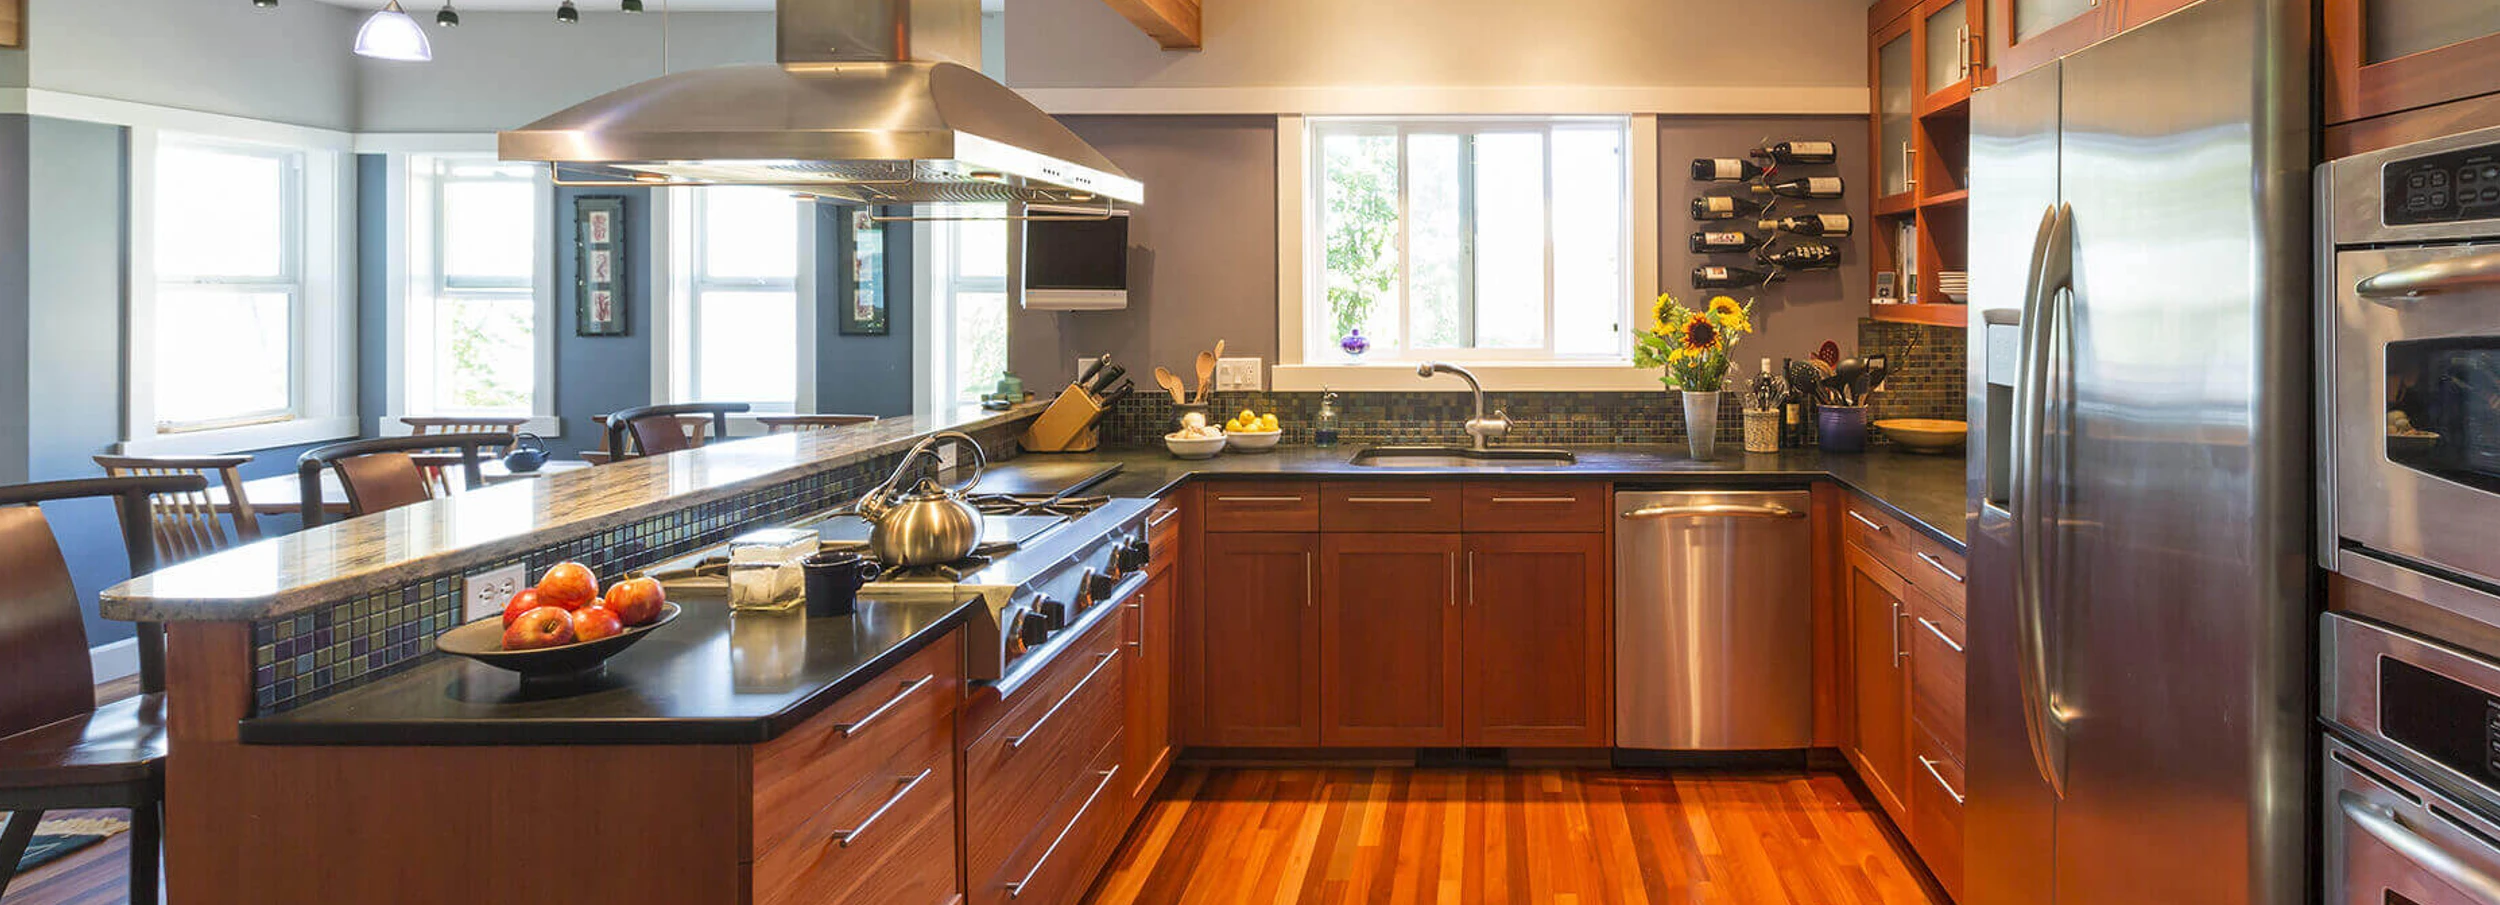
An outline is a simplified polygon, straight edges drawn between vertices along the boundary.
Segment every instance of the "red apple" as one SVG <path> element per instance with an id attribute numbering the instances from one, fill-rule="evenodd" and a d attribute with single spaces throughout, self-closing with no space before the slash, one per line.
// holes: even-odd
<path id="1" fill-rule="evenodd" d="M 653 578 L 637 577 L 618 582 L 608 590 L 604 603 L 605 608 L 611 610 L 628 626 L 646 625 L 658 619 L 666 599 L 662 585 Z"/>
<path id="2" fill-rule="evenodd" d="M 530 610 L 546 605 L 536 588 L 525 588 L 514 595 L 503 612 L 502 625 L 509 629 L 520 616 Z"/>
<path id="3" fill-rule="evenodd" d="M 501 647 L 505 650 L 526 650 L 554 647 L 574 643 L 575 635 L 570 611 L 554 606 L 542 606 L 522 613 L 503 634 Z"/>
<path id="4" fill-rule="evenodd" d="M 572 632 L 576 642 L 591 642 L 623 633 L 624 625 L 617 614 L 604 606 L 594 605 L 571 611 Z"/>
<path id="5" fill-rule="evenodd" d="M 577 562 L 566 562 L 558 564 L 547 571 L 536 587 L 544 604 L 574 610 L 592 604 L 600 598 L 596 575 L 587 567 Z"/>

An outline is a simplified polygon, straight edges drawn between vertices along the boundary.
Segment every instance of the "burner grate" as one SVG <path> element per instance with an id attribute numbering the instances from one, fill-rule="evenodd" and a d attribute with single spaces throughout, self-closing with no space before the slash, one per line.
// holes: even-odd
<path id="1" fill-rule="evenodd" d="M 1051 515 L 1073 518 L 1095 510 L 1109 501 L 1107 496 L 1069 496 L 1026 494 L 976 494 L 967 498 L 981 513 L 992 515 Z"/>
<path id="2" fill-rule="evenodd" d="M 911 567 L 888 567 L 881 571 L 875 580 L 880 582 L 913 581 L 941 581 L 951 583 L 960 583 L 963 577 L 989 565 L 993 560 L 990 556 L 976 554 L 963 559 L 941 564 Z"/>

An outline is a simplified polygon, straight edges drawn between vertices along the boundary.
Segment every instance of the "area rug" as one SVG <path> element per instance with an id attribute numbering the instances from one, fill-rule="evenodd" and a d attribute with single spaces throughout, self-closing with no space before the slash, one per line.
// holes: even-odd
<path id="1" fill-rule="evenodd" d="M 35 834 L 17 866 L 17 872 L 23 873 L 128 830 L 131 826 L 127 821 L 113 818 L 62 818 L 45 820 L 37 824 Z"/>

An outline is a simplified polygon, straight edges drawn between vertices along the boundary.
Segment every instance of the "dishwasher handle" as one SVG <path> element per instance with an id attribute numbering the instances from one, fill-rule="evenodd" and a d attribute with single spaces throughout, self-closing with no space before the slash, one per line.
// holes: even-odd
<path id="1" fill-rule="evenodd" d="M 1777 519 L 1801 519 L 1807 517 L 1805 512 L 1775 504 L 1756 505 L 1705 504 L 1701 505 L 1667 505 L 1643 507 L 1622 512 L 1622 519 L 1712 518 Z"/>

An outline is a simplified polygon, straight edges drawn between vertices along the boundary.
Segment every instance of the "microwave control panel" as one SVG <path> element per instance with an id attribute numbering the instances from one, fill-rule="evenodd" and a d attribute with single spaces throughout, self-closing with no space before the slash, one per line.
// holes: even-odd
<path id="1" fill-rule="evenodd" d="M 2500 218 L 2500 145 L 2484 145 L 2387 163 L 2383 169 L 2383 222 L 2390 226 L 2429 224 Z"/>

